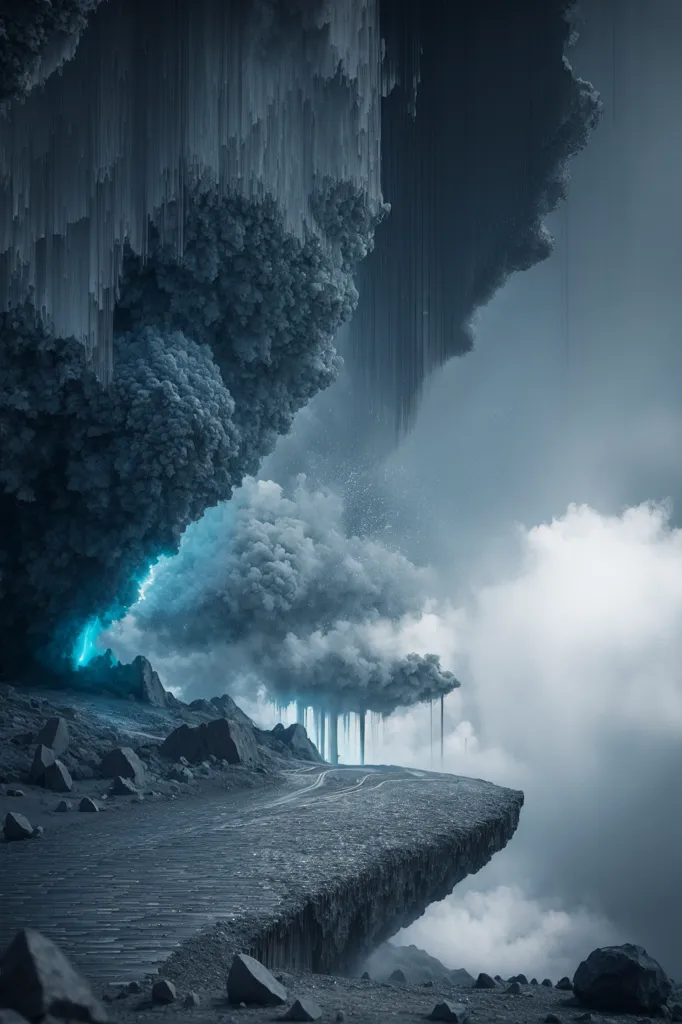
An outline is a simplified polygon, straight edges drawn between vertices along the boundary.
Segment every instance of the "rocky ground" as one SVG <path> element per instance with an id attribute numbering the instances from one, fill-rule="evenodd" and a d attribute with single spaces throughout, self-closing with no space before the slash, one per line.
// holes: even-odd
<path id="1" fill-rule="evenodd" d="M 272 786 L 297 763 L 322 760 L 301 726 L 264 731 L 256 728 L 228 696 L 186 705 L 174 700 L 165 708 L 133 700 L 59 691 L 24 690 L 0 684 L 0 822 L 7 824 L 7 815 L 23 817 L 31 827 L 30 836 L 37 837 L 46 830 L 78 825 L 88 813 L 144 814 L 144 802 L 170 802 L 213 792 Z M 228 715 L 237 744 L 231 741 L 230 730 L 213 737 L 206 750 L 192 742 L 209 727 L 217 731 Z M 173 749 L 161 749 L 165 740 L 182 726 L 189 727 L 176 737 Z M 185 748 L 192 760 L 182 755 Z"/>
<path id="2" fill-rule="evenodd" d="M 142 826 L 148 802 L 188 801 L 207 794 L 277 786 L 290 771 L 322 759 L 300 726 L 263 731 L 257 728 L 228 696 L 186 705 L 164 694 L 145 659 L 136 659 L 143 701 L 59 691 L 24 690 L 0 684 L 0 818 L 5 842 L 37 841 L 54 830 L 93 822 L 92 814 L 127 816 L 126 828 L 133 828 L 136 815 Z M 575 998 L 567 978 L 560 987 L 530 979 L 485 979 L 490 987 L 477 987 L 466 971 L 451 971 L 416 947 L 389 948 L 367 963 L 376 977 L 336 977 L 284 970 L 276 978 L 255 962 L 265 979 L 255 981 L 278 995 L 273 1005 L 247 1004 L 226 991 L 230 966 L 215 941 L 215 932 L 206 931 L 184 945 L 182 955 L 172 955 L 159 974 L 129 985 L 90 986 L 74 972 L 57 948 L 36 932 L 25 932 L 14 953 L 0 958 L 0 1006 L 13 1009 L 0 1009 L 0 1024 L 77 1019 L 94 1024 L 162 1021 L 166 1024 L 255 1024 L 284 1019 L 382 1024 L 434 1019 L 486 1024 L 572 1021 L 621 1024 L 656 1017 L 682 1022 L 682 990 L 674 989 L 651 1012 L 627 1014 L 597 1012 Z M 250 977 L 243 991 L 247 1003 Z"/>

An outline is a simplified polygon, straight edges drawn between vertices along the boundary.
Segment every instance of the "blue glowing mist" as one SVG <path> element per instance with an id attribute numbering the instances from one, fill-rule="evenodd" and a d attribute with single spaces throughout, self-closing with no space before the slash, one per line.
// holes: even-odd
<path id="1" fill-rule="evenodd" d="M 104 631 L 118 616 L 106 615 L 103 622 L 99 617 L 94 617 L 87 621 L 74 645 L 71 656 L 73 667 L 77 669 L 86 667 L 93 659 L 104 653 L 98 643 L 100 636 Z M 147 592 L 155 578 L 158 567 L 166 556 L 161 557 L 149 565 L 147 572 L 138 585 L 138 600 L 145 600 Z"/>

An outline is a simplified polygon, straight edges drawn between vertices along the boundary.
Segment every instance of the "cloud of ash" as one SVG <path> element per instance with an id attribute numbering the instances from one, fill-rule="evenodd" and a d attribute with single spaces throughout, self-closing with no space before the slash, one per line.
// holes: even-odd
<path id="1" fill-rule="evenodd" d="M 400 936 L 399 941 L 421 944 L 452 967 L 553 977 L 570 973 L 593 947 L 613 941 L 643 943 L 674 977 L 682 975 L 682 939 L 671 907 L 682 902 L 678 852 L 682 847 L 682 822 L 674 800 L 682 759 L 682 530 L 670 528 L 667 507 L 647 504 L 607 517 L 587 506 L 572 506 L 561 519 L 519 533 L 515 564 L 476 588 L 464 606 L 427 617 L 411 626 L 463 681 L 463 689 L 446 699 L 445 770 L 523 788 L 527 796 L 520 827 L 508 849 Z M 440 768 L 439 752 L 431 751 L 429 712 L 418 709 L 386 720 L 382 740 L 367 752 L 370 761 Z"/>
<path id="2" fill-rule="evenodd" d="M 384 544 L 345 533 L 343 502 L 330 491 L 311 490 L 302 475 L 289 496 L 274 482 L 247 480 L 231 501 L 208 511 L 201 521 L 186 530 L 177 557 L 162 562 L 155 571 L 153 582 L 125 622 L 113 630 L 109 640 L 117 652 L 134 647 L 147 651 L 161 670 L 157 655 L 204 653 L 204 678 L 195 685 L 206 688 L 216 685 L 215 668 L 207 669 L 208 663 L 222 663 L 222 679 L 233 688 L 252 689 L 255 677 L 271 698 L 284 705 L 297 698 L 338 712 L 368 710 L 386 712 L 446 694 L 459 685 L 451 673 L 442 669 L 437 657 L 411 642 L 409 622 L 419 620 L 429 589 L 429 574 Z"/>
<path id="3" fill-rule="evenodd" d="M 38 645 L 52 642 L 52 661 L 66 657 L 85 622 L 95 616 L 111 620 L 132 604 L 151 561 L 176 551 L 182 531 L 208 507 L 227 498 L 289 427 L 298 408 L 333 380 L 340 364 L 332 342 L 338 326 L 350 317 L 357 298 L 352 279 L 356 259 L 371 246 L 373 226 L 384 211 L 371 210 L 361 189 L 327 182 L 316 201 L 322 239 L 310 235 L 302 242 L 286 232 L 274 202 L 254 202 L 198 184 L 188 200 L 182 262 L 151 225 L 149 257 L 144 265 L 129 252 L 114 321 L 115 379 L 105 391 L 83 364 L 82 348 L 73 340 L 54 339 L 29 306 L 0 315 L 0 644 L 5 672 L 16 671 Z"/>

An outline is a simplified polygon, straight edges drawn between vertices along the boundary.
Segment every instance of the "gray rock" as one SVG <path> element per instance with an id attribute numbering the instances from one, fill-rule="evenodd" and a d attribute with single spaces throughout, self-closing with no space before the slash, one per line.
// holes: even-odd
<path id="1" fill-rule="evenodd" d="M 475 983 L 475 978 L 464 969 L 454 969 L 449 972 L 449 978 L 452 984 L 458 987 L 462 987 L 473 988 Z"/>
<path id="2" fill-rule="evenodd" d="M 56 805 L 55 811 L 62 813 L 70 811 L 72 809 L 72 805 L 70 801 L 63 799 Z"/>
<path id="3" fill-rule="evenodd" d="M 151 994 L 152 1002 L 158 1004 L 169 1004 L 175 1001 L 177 997 L 176 989 L 173 983 L 165 979 L 162 979 L 155 982 L 152 988 Z"/>
<path id="4" fill-rule="evenodd" d="M 213 715 L 219 714 L 215 705 L 210 701 L 206 699 L 197 699 L 189 703 L 189 710 L 196 712 L 202 712 Z"/>
<path id="5" fill-rule="evenodd" d="M 597 1010 L 619 1013 L 656 1013 L 666 1002 L 672 991 L 672 984 L 660 965 L 641 947 L 629 943 L 619 946 L 604 947 L 595 950 L 579 965 L 573 980 L 573 989 L 576 996 L 583 1003 Z"/>
<path id="6" fill-rule="evenodd" d="M 549 1012 L 544 1019 L 545 1024 L 561 1024 L 561 1017 L 554 1013 Z"/>
<path id="7" fill-rule="evenodd" d="M 201 1001 L 199 996 L 194 992 L 188 992 L 183 1001 L 183 1006 L 186 1008 L 196 1008 L 200 1006 Z"/>
<path id="8" fill-rule="evenodd" d="M 528 981 L 527 977 L 523 974 L 518 974 L 513 980 L 517 981 L 519 984 L 524 985 L 528 985 Z"/>
<path id="9" fill-rule="evenodd" d="M 8 787 L 6 791 L 6 795 L 10 797 L 16 797 L 20 798 L 25 796 L 25 792 L 20 788 Z"/>
<path id="10" fill-rule="evenodd" d="M 361 980 L 371 981 L 371 979 L 370 975 L 366 970 L 361 976 Z"/>
<path id="11" fill-rule="evenodd" d="M 11 1009 L 0 1009 L 0 1024 L 28 1024 L 25 1018 Z"/>
<path id="12" fill-rule="evenodd" d="M 98 812 L 99 808 L 96 802 L 92 799 L 88 797 L 83 797 L 79 804 L 79 812 Z"/>
<path id="13" fill-rule="evenodd" d="M 505 990 L 507 994 L 511 994 L 516 995 L 521 994 L 522 990 L 521 984 L 518 981 L 514 980 L 509 985 L 507 989 Z"/>
<path id="14" fill-rule="evenodd" d="M 142 656 L 137 656 L 130 665 L 118 665 L 118 673 L 123 682 L 123 686 L 128 694 L 136 699 L 153 706 L 164 708 L 169 706 L 168 696 L 161 682 L 160 678 L 147 659 Z"/>
<path id="15" fill-rule="evenodd" d="M 29 781 L 35 784 L 42 783 L 46 769 L 56 760 L 55 755 L 51 749 L 40 743 L 35 751 L 31 767 L 29 771 Z"/>
<path id="16" fill-rule="evenodd" d="M 573 991 L 573 985 L 571 981 L 568 977 L 564 976 L 558 981 L 556 985 L 556 989 L 562 991 Z"/>
<path id="17" fill-rule="evenodd" d="M 428 1019 L 433 1021 L 450 1022 L 454 1024 L 462 1024 L 469 1019 L 469 1012 L 466 1006 L 462 1004 L 455 1003 L 445 1000 L 435 1005 Z"/>
<path id="18" fill-rule="evenodd" d="M 36 743 L 41 744 L 52 750 L 56 758 L 60 757 L 69 748 L 69 735 L 67 723 L 63 717 L 54 717 L 47 720 L 40 730 L 36 738 Z"/>
<path id="19" fill-rule="evenodd" d="M 60 760 L 56 760 L 46 768 L 43 779 L 43 784 L 45 788 L 54 792 L 63 793 L 71 792 L 73 785 L 73 780 L 66 766 Z"/>
<path id="20" fill-rule="evenodd" d="M 36 1021 L 48 1015 L 62 1019 L 100 1024 L 105 1024 L 108 1018 L 104 1007 L 94 995 L 88 983 L 76 971 L 54 943 L 36 930 L 26 929 L 18 932 L 3 955 L 0 964 L 0 1003 L 32 1021 Z"/>
<path id="21" fill-rule="evenodd" d="M 194 727 L 184 724 L 173 731 L 161 745 L 160 755 L 179 762 L 180 757 L 185 757 L 190 764 L 198 764 L 211 755 L 224 760 L 231 764 L 252 764 L 258 759 L 257 745 L 252 731 L 233 721 L 223 718 L 218 718 L 210 722 Z"/>
<path id="22" fill-rule="evenodd" d="M 310 739 L 304 726 L 298 722 L 287 727 L 277 724 L 270 734 L 297 759 L 320 763 L 324 763 L 324 759 Z"/>
<path id="23" fill-rule="evenodd" d="M 497 984 L 491 976 L 485 973 L 479 973 L 475 983 L 474 987 L 478 989 L 497 989 Z"/>
<path id="24" fill-rule="evenodd" d="M 551 980 L 552 979 L 545 978 L 541 983 L 542 986 L 549 988 L 553 988 L 553 984 Z"/>
<path id="25" fill-rule="evenodd" d="M 403 971 L 398 968 L 393 971 L 388 978 L 388 981 L 392 983 L 403 984 L 407 984 L 407 979 Z"/>
<path id="26" fill-rule="evenodd" d="M 3 828 L 3 833 L 7 841 L 14 841 L 31 838 L 33 834 L 33 828 L 26 817 L 15 812 L 9 812 L 5 818 Z"/>
<path id="27" fill-rule="evenodd" d="M 240 953 L 234 956 L 227 980 L 227 989 L 229 1001 L 234 1004 L 242 1003 L 260 1005 L 283 1005 L 287 1000 L 287 991 L 264 966 L 257 960 L 245 954 Z"/>
<path id="28" fill-rule="evenodd" d="M 536 978 L 532 978 L 530 982 L 530 985 L 535 987 L 539 985 L 538 981 Z"/>
<path id="29" fill-rule="evenodd" d="M 120 776 L 116 776 L 109 791 L 110 796 L 134 796 L 138 795 L 138 792 L 133 781 L 131 779 Z"/>
<path id="30" fill-rule="evenodd" d="M 40 838 L 44 834 L 44 830 L 43 826 L 39 825 L 34 827 L 31 834 L 31 838 Z"/>
<path id="31" fill-rule="evenodd" d="M 128 994 L 138 994 L 142 992 L 142 985 L 137 981 L 135 980 L 128 983 L 126 990 Z"/>
<path id="32" fill-rule="evenodd" d="M 322 1016 L 322 1011 L 318 1004 L 312 1000 L 307 998 L 297 998 L 282 1019 L 293 1021 L 318 1021 Z"/>
<path id="33" fill-rule="evenodd" d="M 181 783 L 190 783 L 194 778 L 192 771 L 188 768 L 181 765 L 179 766 L 175 766 L 169 773 L 169 778 L 173 781 Z"/>
<path id="34" fill-rule="evenodd" d="M 248 729 L 254 729 L 254 723 L 242 710 L 236 703 L 228 693 L 211 698 L 211 702 L 222 716 L 233 720 L 242 725 Z"/>
<path id="35" fill-rule="evenodd" d="M 107 753 L 100 763 L 100 777 L 114 779 L 118 776 L 125 778 L 132 779 L 137 786 L 144 786 L 145 776 L 145 768 L 137 754 L 129 747 L 118 747 Z"/>
<path id="36" fill-rule="evenodd" d="M 574 1017 L 574 1020 L 583 1024 L 591 1024 L 594 1018 L 590 1012 L 584 1012 L 579 1014 Z"/>
<path id="37" fill-rule="evenodd" d="M 682 1022 L 682 1003 L 675 1002 L 670 1005 L 671 1020 L 675 1022 Z"/>

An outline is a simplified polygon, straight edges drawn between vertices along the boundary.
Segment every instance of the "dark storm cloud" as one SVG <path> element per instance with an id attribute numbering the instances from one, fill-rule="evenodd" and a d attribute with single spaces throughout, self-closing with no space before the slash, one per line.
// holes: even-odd
<path id="1" fill-rule="evenodd" d="M 0 103 L 21 96 L 47 77 L 66 59 L 72 56 L 90 14 L 98 7 L 100 0 L 5 0 L 0 7 Z"/>
<path id="2" fill-rule="evenodd" d="M 114 383 L 104 390 L 82 366 L 82 349 L 75 341 L 54 340 L 28 308 L 3 315 L 0 325 L 0 471 L 2 523 L 0 615 L 5 659 L 17 652 L 18 637 L 56 640 L 62 655 L 87 618 L 125 609 L 136 597 L 138 584 L 154 557 L 175 551 L 183 529 L 209 506 L 228 496 L 291 423 L 296 410 L 334 378 L 339 363 L 332 342 L 337 327 L 350 316 L 356 299 L 350 255 L 371 241 L 358 242 L 359 231 L 372 229 L 373 215 L 357 216 L 363 194 L 336 186 L 327 190 L 321 205 L 349 211 L 348 231 L 330 245 L 310 235 L 303 243 L 286 234 L 274 205 L 200 189 L 189 207 L 183 261 L 152 238 L 146 265 L 131 256 L 126 264 L 116 322 Z"/>

